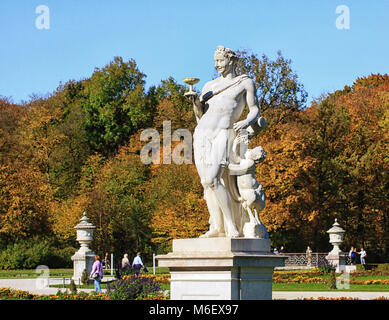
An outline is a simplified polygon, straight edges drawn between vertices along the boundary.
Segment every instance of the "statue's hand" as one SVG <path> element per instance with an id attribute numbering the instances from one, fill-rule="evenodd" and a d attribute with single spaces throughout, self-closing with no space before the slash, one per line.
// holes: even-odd
<path id="1" fill-rule="evenodd" d="M 235 123 L 234 122 L 233 128 L 235 131 L 239 131 L 239 130 L 247 128 L 249 124 L 248 123 L 246 120 L 241 120 L 243 121 L 239 121 Z"/>
<path id="2" fill-rule="evenodd" d="M 188 97 L 191 101 L 192 102 L 194 102 L 198 97 L 198 96 L 197 92 L 194 91 L 190 92 L 191 91 L 184 93 L 184 96 Z"/>

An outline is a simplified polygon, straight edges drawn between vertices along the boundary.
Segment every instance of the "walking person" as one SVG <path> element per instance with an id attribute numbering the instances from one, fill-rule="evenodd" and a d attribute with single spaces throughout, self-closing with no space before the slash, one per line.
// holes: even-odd
<path id="1" fill-rule="evenodd" d="M 352 245 L 351 247 L 348 255 L 350 260 L 350 264 L 353 265 L 353 258 L 354 248 Z"/>
<path id="2" fill-rule="evenodd" d="M 367 254 L 365 250 L 363 249 L 365 248 L 361 248 L 361 251 L 359 252 L 360 256 L 360 261 L 366 271 L 366 260 Z"/>
<path id="3" fill-rule="evenodd" d="M 95 261 L 92 267 L 92 270 L 90 276 L 94 281 L 94 290 L 97 292 L 101 293 L 101 280 L 103 277 L 104 272 L 102 264 L 98 255 L 95 255 Z"/>
<path id="4" fill-rule="evenodd" d="M 140 269 L 144 267 L 143 263 L 140 256 L 141 253 L 139 252 L 138 252 L 136 257 L 135 255 L 132 265 L 132 267 L 136 270 L 136 274 L 139 275 Z"/>
<path id="5" fill-rule="evenodd" d="M 121 265 L 122 271 L 125 271 L 131 267 L 131 265 L 128 258 L 128 254 L 124 254 Z"/>
<path id="6" fill-rule="evenodd" d="M 355 265 L 356 263 L 356 254 L 357 256 L 356 248 L 353 248 L 352 246 L 352 252 L 350 249 L 351 259 L 351 265 Z"/>
<path id="7" fill-rule="evenodd" d="M 103 262 L 103 265 L 104 269 L 108 269 L 110 268 L 109 259 L 109 254 L 110 253 L 106 252 Z"/>

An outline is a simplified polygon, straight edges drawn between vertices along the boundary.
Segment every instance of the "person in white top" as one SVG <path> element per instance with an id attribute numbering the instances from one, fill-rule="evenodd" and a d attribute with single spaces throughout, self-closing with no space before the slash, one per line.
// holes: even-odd
<path id="1" fill-rule="evenodd" d="M 137 256 L 135 256 L 133 261 L 132 266 L 136 271 L 137 275 L 139 274 L 140 269 L 144 267 L 143 263 L 140 256 L 140 251 L 139 253 L 138 251 Z"/>
<path id="2" fill-rule="evenodd" d="M 366 270 L 366 259 L 365 261 L 367 254 L 366 252 L 362 247 L 359 253 L 360 255 L 360 259 L 361 263 L 364 267 Z"/>
<path id="3" fill-rule="evenodd" d="M 128 257 L 128 254 L 124 254 L 124 256 L 122 260 L 122 269 L 125 270 L 131 267 Z"/>

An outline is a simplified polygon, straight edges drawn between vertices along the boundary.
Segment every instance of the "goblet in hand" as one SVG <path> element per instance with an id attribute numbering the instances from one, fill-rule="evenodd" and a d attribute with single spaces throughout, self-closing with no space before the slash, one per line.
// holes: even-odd
<path id="1" fill-rule="evenodd" d="M 190 86 L 189 89 L 189 91 L 184 94 L 185 96 L 192 97 L 196 97 L 197 95 L 197 94 L 193 89 L 193 85 L 197 84 L 200 80 L 201 79 L 195 78 L 184 78 L 183 81 Z"/>

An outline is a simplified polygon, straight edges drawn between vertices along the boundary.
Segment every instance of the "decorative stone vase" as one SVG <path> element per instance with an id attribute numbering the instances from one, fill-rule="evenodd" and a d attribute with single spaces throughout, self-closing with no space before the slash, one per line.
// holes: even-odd
<path id="1" fill-rule="evenodd" d="M 328 235 L 329 233 L 330 241 L 329 241 L 333 246 L 333 248 L 330 254 L 336 254 L 340 252 L 342 252 L 339 247 L 343 241 L 344 240 L 344 236 L 345 230 L 341 228 L 338 222 L 337 223 L 337 219 L 335 219 L 335 223 L 333 224 L 332 228 L 327 231 Z"/>
<path id="2" fill-rule="evenodd" d="M 326 257 L 327 261 L 336 268 L 336 272 L 344 271 L 345 269 L 346 261 L 346 257 L 345 253 L 343 253 L 339 247 L 343 241 L 344 240 L 344 236 L 345 230 L 341 228 L 339 224 L 335 218 L 335 222 L 332 227 L 332 228 L 327 231 L 329 235 L 330 240 L 329 241 L 333 246 L 333 248 Z"/>
<path id="3" fill-rule="evenodd" d="M 74 227 L 77 231 L 77 240 L 80 244 L 80 248 L 71 258 L 73 262 L 74 267 L 74 271 L 73 280 L 77 281 L 81 280 L 84 268 L 89 276 L 94 262 L 95 253 L 89 248 L 89 246 L 93 240 L 93 235 L 95 227 L 96 228 L 93 224 L 89 222 L 89 219 L 84 212 L 79 224 Z"/>

